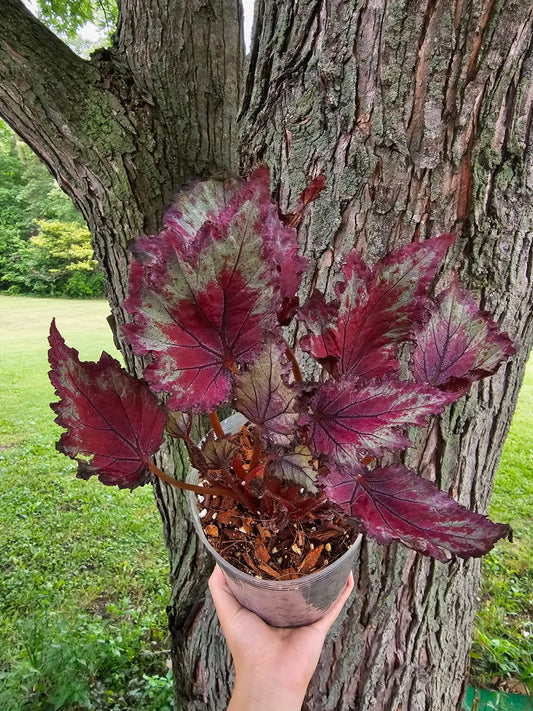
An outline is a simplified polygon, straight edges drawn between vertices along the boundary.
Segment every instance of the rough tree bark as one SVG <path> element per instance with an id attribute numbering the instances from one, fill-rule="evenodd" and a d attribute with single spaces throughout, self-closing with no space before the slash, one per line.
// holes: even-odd
<path id="1" fill-rule="evenodd" d="M 408 463 L 477 510 L 486 511 L 496 465 L 511 417 L 533 335 L 532 231 L 533 159 L 530 136 L 533 119 L 533 6 L 514 0 L 305 0 L 258 1 L 255 32 L 240 115 L 240 154 L 236 130 L 241 88 L 240 11 L 236 0 L 121 0 L 118 30 L 112 47 L 98 52 L 89 63 L 79 59 L 26 12 L 18 0 L 1 0 L 0 53 L 0 115 L 36 150 L 86 216 L 108 284 L 108 294 L 116 322 L 123 323 L 129 238 L 157 229 L 162 209 L 174 189 L 196 173 L 235 169 L 239 159 L 245 172 L 259 159 L 269 163 L 282 206 L 287 208 L 307 181 L 322 171 L 328 186 L 300 227 L 301 244 L 314 266 L 303 288 L 307 293 L 315 283 L 328 286 L 329 266 L 355 243 L 372 261 L 390 247 L 451 230 L 459 237 L 441 281 L 454 266 L 483 306 L 493 312 L 519 346 L 514 362 L 440 417 L 408 456 Z M 329 639 L 304 708 L 367 711 L 449 711 L 460 707 L 479 576 L 479 561 L 443 565 L 393 546 L 384 549 L 365 541 L 356 571 L 357 591 Z M 178 709 L 222 709 L 227 702 L 232 686 L 231 669 L 209 598 L 203 602 L 207 564 L 184 517 L 182 499 L 163 485 L 154 484 L 171 563 L 172 600 L 169 606 Z M 129 368 L 139 373 L 139 366 L 116 331 Z"/>

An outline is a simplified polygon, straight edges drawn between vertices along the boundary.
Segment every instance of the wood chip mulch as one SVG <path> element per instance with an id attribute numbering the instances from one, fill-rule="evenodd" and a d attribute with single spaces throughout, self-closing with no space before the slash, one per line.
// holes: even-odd
<path id="1" fill-rule="evenodd" d="M 353 543 L 358 533 L 349 523 L 337 517 L 325 524 L 311 512 L 302 520 L 291 523 L 277 532 L 270 530 L 260 518 L 255 519 L 241 504 L 228 497 L 206 495 L 197 502 L 203 529 L 209 541 L 218 553 L 239 570 L 259 578 L 274 580 L 292 580 L 319 570 L 337 560 Z"/>

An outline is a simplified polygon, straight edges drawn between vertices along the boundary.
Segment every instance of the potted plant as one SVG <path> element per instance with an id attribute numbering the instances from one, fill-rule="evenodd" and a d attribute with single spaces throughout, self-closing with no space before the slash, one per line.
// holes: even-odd
<path id="1" fill-rule="evenodd" d="M 485 554 L 510 529 L 456 503 L 450 496 L 388 454 L 411 446 L 407 428 L 426 426 L 427 419 L 464 395 L 474 381 L 492 374 L 514 351 L 511 341 L 477 305 L 455 275 L 435 297 L 434 280 L 455 238 L 447 234 L 395 250 L 370 267 L 354 249 L 329 271 L 335 297 L 329 300 L 316 288 L 300 307 L 297 294 L 307 263 L 297 252 L 296 229 L 306 205 L 320 193 L 324 183 L 320 176 L 303 192 L 292 214 L 282 215 L 270 195 L 268 168 L 260 166 L 247 181 L 236 179 L 198 181 L 180 191 L 165 216 L 162 233 L 135 241 L 126 309 L 131 318 L 123 334 L 137 355 L 148 357 L 143 380 L 134 378 L 105 352 L 97 363 L 79 361 L 78 352 L 66 345 L 53 321 L 50 334 L 50 377 L 60 401 L 53 404 L 57 423 L 66 428 L 57 449 L 78 461 L 78 477 L 96 476 L 105 484 L 134 489 L 154 475 L 189 491 L 197 528 L 222 564 L 231 587 L 243 603 L 275 625 L 305 624 L 324 612 L 343 586 L 362 531 L 384 545 L 395 541 L 443 561 Z M 163 442 L 165 433 L 185 441 L 196 481 L 180 482 L 159 470 L 151 460 Z M 200 442 L 193 438 L 195 416 L 208 413 L 212 429 Z M 228 404 L 241 415 L 222 426 L 216 410 Z M 295 353 L 305 360 L 304 377 Z"/>

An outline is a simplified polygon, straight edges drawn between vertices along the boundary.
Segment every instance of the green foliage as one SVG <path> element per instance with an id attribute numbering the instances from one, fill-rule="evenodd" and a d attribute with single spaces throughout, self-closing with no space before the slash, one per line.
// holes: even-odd
<path id="1" fill-rule="evenodd" d="M 93 297 L 102 295 L 103 280 L 96 267 L 92 252 L 89 233 L 80 214 L 69 199 L 65 196 L 41 162 L 4 124 L 0 121 L 0 287 L 12 293 L 31 293 L 45 295 L 64 295 L 72 297 Z"/>
<path id="2" fill-rule="evenodd" d="M 116 354 L 105 318 L 110 308 L 104 301 L 80 301 L 0 295 L 0 504 L 0 710 L 5 711 L 48 711 L 54 709 L 136 710 L 156 711 L 172 708 L 172 678 L 167 668 L 168 646 L 165 607 L 169 599 L 168 564 L 159 518 L 149 486 L 130 493 L 111 490 L 75 479 L 75 466 L 56 452 L 54 443 L 59 433 L 48 405 L 54 394 L 47 378 L 46 333 L 53 314 L 68 337 L 77 340 L 83 358 L 95 359 L 103 349 Z"/>
<path id="3" fill-rule="evenodd" d="M 110 32 L 116 24 L 117 16 L 117 4 L 115 0 L 36 0 L 39 18 L 53 30 L 71 40 L 76 40 L 77 34 L 87 23 L 91 23 L 98 29 Z"/>
<path id="4" fill-rule="evenodd" d="M 128 599 L 113 607 L 109 617 L 81 613 L 67 620 L 61 613 L 53 612 L 44 620 L 25 618 L 19 624 L 21 646 L 8 671 L 0 672 L 0 707 L 5 711 L 18 711 L 22 709 L 62 709 L 82 706 L 87 709 L 101 709 L 172 708 L 172 675 L 154 676 L 141 671 L 138 667 L 150 638 L 149 619 L 130 606 Z M 149 663 L 142 661 L 142 668 L 156 672 L 161 670 L 153 655 Z"/>
<path id="5" fill-rule="evenodd" d="M 505 444 L 496 480 L 490 512 L 495 519 L 510 522 L 514 530 L 514 541 L 503 543 L 484 558 L 480 608 L 476 618 L 472 657 L 471 673 L 473 684 L 483 687 L 493 686 L 495 678 L 499 682 L 507 680 L 518 681 L 533 694 L 533 532 L 531 525 L 533 514 L 533 359 L 529 360 L 509 435 Z"/>
<path id="6" fill-rule="evenodd" d="M 75 223 L 66 223 L 58 221 L 42 220 L 37 223 L 38 234 L 29 238 L 28 243 L 18 248 L 18 260 L 10 265 L 6 265 L 2 279 L 10 282 L 18 292 L 57 296 L 86 297 L 102 296 L 103 276 L 96 271 L 97 265 L 94 259 L 88 228 Z"/>

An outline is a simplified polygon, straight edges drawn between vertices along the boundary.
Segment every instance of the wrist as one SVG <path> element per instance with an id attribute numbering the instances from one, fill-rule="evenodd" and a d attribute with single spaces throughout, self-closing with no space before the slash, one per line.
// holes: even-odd
<path id="1" fill-rule="evenodd" d="M 279 679 L 275 677 L 270 678 L 245 674 L 241 675 L 237 672 L 233 694 L 227 711 L 300 711 L 306 693 L 307 685 L 283 685 Z"/>

